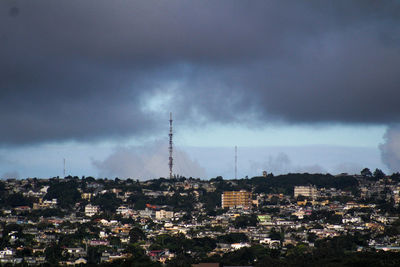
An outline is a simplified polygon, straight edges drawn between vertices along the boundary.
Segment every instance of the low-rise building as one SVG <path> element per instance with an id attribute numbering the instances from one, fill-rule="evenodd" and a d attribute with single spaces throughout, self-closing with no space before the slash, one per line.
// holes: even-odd
<path id="1" fill-rule="evenodd" d="M 95 215 L 99 212 L 99 208 L 98 206 L 94 206 L 94 205 L 89 204 L 85 206 L 85 215 L 89 217 L 91 217 Z"/>
<path id="2" fill-rule="evenodd" d="M 170 211 L 162 210 L 158 210 L 160 211 L 156 211 L 156 216 L 155 214 L 156 220 L 169 220 L 173 218 L 174 216 L 174 212 Z"/>

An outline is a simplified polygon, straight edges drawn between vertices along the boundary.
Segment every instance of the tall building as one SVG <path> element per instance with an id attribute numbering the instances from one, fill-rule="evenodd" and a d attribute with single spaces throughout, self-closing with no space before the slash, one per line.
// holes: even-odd
<path id="1" fill-rule="evenodd" d="M 241 207 L 247 207 L 247 208 L 251 207 L 252 203 L 252 193 L 244 190 L 240 190 L 242 191 L 226 191 L 221 195 L 222 208 Z"/>
<path id="2" fill-rule="evenodd" d="M 294 189 L 294 198 L 296 198 L 300 195 L 305 196 L 303 197 L 308 197 L 313 198 L 313 199 L 318 197 L 318 190 L 315 186 L 311 186 L 311 185 L 309 186 L 295 186 Z"/>

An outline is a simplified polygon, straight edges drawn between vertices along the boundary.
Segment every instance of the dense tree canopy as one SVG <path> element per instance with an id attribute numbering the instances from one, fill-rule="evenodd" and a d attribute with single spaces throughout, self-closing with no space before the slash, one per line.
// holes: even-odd
<path id="1" fill-rule="evenodd" d="M 75 180 L 68 180 L 70 181 L 65 181 L 61 182 L 57 181 L 52 181 L 49 188 L 48 187 L 47 193 L 44 198 L 49 200 L 54 199 L 54 198 L 58 200 L 58 205 L 63 208 L 68 208 L 72 207 L 75 203 L 81 199 L 81 195 L 78 189 L 79 183 Z"/>
<path id="2" fill-rule="evenodd" d="M 249 184 L 250 183 L 255 186 L 254 193 L 283 193 L 289 195 L 293 195 L 293 190 L 294 186 L 309 185 L 314 185 L 320 188 L 324 187 L 327 188 L 348 189 L 349 190 L 357 186 L 358 184 L 357 180 L 352 176 L 342 176 L 336 177 L 329 174 L 310 174 L 306 173 L 300 174 L 290 174 L 276 176 L 272 178 L 259 177 L 255 177 L 249 180 Z"/>

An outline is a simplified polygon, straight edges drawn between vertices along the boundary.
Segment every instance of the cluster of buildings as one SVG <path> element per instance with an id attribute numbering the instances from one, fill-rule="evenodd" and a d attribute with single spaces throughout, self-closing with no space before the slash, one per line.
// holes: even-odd
<path id="1" fill-rule="evenodd" d="M 58 183 L 68 183 L 72 179 L 45 179 L 3 180 L 3 203 L 0 209 L 0 236 L 1 240 L 0 255 L 0 264 L 10 264 L 26 263 L 30 265 L 37 265 L 55 260 L 61 265 L 72 265 L 83 264 L 93 261 L 97 263 L 129 258 L 131 254 L 127 248 L 133 241 L 132 229 L 140 229 L 144 234 L 139 243 L 148 256 L 154 261 L 165 262 L 176 257 L 176 252 L 168 248 L 156 249 L 152 246 L 159 236 L 166 235 L 170 236 L 181 235 L 188 239 L 211 238 L 217 241 L 217 246 L 208 252 L 209 256 L 220 255 L 257 244 L 274 249 L 280 249 L 301 244 L 313 247 L 316 240 L 340 236 L 357 234 L 369 236 L 364 246 L 359 246 L 357 250 L 400 250 L 400 229 L 393 231 L 400 221 L 395 211 L 399 206 L 399 195 L 400 183 L 388 177 L 375 181 L 357 177 L 359 184 L 357 190 L 341 190 L 337 188 L 318 188 L 313 185 L 293 186 L 292 194 L 257 192 L 255 187 L 251 190 L 240 189 L 237 180 L 207 181 L 196 179 L 182 179 L 177 181 L 159 180 L 144 181 L 75 179 L 80 196 L 78 200 L 69 208 L 62 207 L 59 199 L 47 199 L 46 195 L 52 185 Z M 94 201 L 103 195 L 111 195 L 118 201 L 112 212 L 105 210 L 101 203 Z M 242 234 L 247 238 L 239 242 L 227 241 L 221 237 L 231 233 Z M 190 209 L 184 205 L 180 206 L 171 205 L 173 197 L 180 199 L 193 199 Z M 16 195 L 29 202 L 21 206 L 7 203 L 7 197 L 16 199 Z M 219 191 L 217 186 L 222 182 L 238 190 Z M 48 248 L 59 249 L 60 258 L 52 259 Z M 220 199 L 210 211 L 209 196 L 214 195 Z M 95 259 L 89 258 L 90 250 L 95 250 L 99 256 Z M 138 207 L 141 198 L 146 200 L 146 205 Z M 167 204 L 156 203 L 162 201 Z"/>

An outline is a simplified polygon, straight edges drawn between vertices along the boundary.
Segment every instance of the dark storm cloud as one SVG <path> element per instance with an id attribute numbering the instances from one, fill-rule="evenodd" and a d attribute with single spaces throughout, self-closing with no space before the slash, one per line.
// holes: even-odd
<path id="1" fill-rule="evenodd" d="M 164 113 L 147 104 L 168 90 L 170 102 L 162 103 L 164 107 L 174 111 L 181 120 L 189 120 L 195 116 L 202 122 L 259 122 L 275 120 L 297 123 L 323 123 L 328 122 L 381 124 L 399 120 L 400 107 L 396 102 L 399 96 L 400 72 L 400 41 L 399 4 L 395 1 L 180 1 L 127 1 L 89 0 L 37 1 L 1 1 L 0 6 L 0 119 L 1 123 L 0 142 L 4 144 L 19 144 L 73 139 L 86 140 L 148 134 L 158 129 L 156 122 Z"/>

